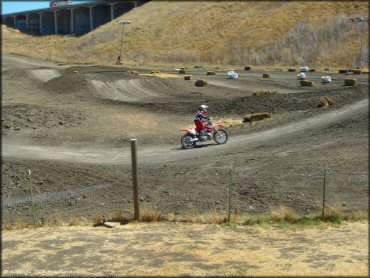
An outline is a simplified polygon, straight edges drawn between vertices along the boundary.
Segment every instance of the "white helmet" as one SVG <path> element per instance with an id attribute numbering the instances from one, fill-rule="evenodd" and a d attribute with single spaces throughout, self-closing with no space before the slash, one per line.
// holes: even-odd
<path id="1" fill-rule="evenodd" d="M 206 112 L 208 108 L 209 107 L 205 105 L 201 105 L 199 108 L 199 110 Z"/>

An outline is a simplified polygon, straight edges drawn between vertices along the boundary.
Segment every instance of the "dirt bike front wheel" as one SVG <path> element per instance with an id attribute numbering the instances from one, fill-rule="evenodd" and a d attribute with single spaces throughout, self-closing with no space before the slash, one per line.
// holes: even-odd
<path id="1" fill-rule="evenodd" d="M 190 149 L 194 147 L 196 143 L 197 142 L 193 141 L 193 137 L 191 135 L 187 134 L 186 134 L 181 137 L 181 144 L 184 149 Z"/>
<path id="2" fill-rule="evenodd" d="M 213 137 L 214 141 L 218 144 L 225 144 L 228 140 L 228 134 L 226 130 L 221 128 L 217 130 L 219 131 L 218 132 L 216 131 L 214 132 Z"/>

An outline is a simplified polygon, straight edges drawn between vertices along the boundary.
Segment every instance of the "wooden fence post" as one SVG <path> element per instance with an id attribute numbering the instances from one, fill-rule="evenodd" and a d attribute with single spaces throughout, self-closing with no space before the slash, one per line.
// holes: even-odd
<path id="1" fill-rule="evenodd" d="M 325 210 L 326 188 L 326 180 L 327 168 L 327 164 L 325 167 L 323 178 L 323 192 L 322 209 L 322 219 L 324 219 L 325 215 Z"/>
<path id="2" fill-rule="evenodd" d="M 232 166 L 229 172 L 229 180 L 228 197 L 228 215 L 227 222 L 230 223 L 231 219 L 231 193 L 233 180 L 232 177 Z"/>
<path id="3" fill-rule="evenodd" d="M 139 204 L 138 189 L 138 177 L 137 172 L 138 174 L 137 161 L 137 139 L 131 139 L 131 149 L 132 169 L 133 188 L 134 214 L 134 219 L 138 221 L 140 220 Z"/>

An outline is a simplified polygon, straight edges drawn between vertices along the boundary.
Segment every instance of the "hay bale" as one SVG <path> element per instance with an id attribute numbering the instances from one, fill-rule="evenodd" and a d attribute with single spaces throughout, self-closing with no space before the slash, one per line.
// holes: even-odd
<path id="1" fill-rule="evenodd" d="M 191 77 L 193 76 L 189 75 L 185 75 L 184 78 L 184 80 L 191 80 Z"/>
<path id="2" fill-rule="evenodd" d="M 258 90 L 260 91 L 255 91 L 257 92 L 253 93 L 253 96 L 257 96 L 268 95 L 273 95 L 277 93 L 277 90 Z"/>
<path id="3" fill-rule="evenodd" d="M 337 104 L 336 103 L 334 100 L 329 97 L 325 95 L 323 98 L 327 101 L 330 106 L 333 105 Z"/>
<path id="4" fill-rule="evenodd" d="M 319 108 L 331 106 L 336 104 L 334 100 L 333 100 L 329 97 L 327 96 L 325 96 L 321 98 L 319 104 L 316 106 Z"/>
<path id="5" fill-rule="evenodd" d="M 352 70 L 353 74 L 360 74 L 363 72 L 359 69 L 356 69 Z"/>
<path id="6" fill-rule="evenodd" d="M 300 80 L 300 85 L 303 86 L 313 86 L 314 85 L 313 81 L 304 80 Z"/>
<path id="7" fill-rule="evenodd" d="M 346 78 L 344 81 L 344 85 L 347 86 L 352 86 L 356 85 L 357 80 L 356 79 L 352 79 Z"/>
<path id="8" fill-rule="evenodd" d="M 265 78 L 269 78 L 272 76 L 268 73 L 263 73 L 262 77 Z"/>
<path id="9" fill-rule="evenodd" d="M 206 85 L 207 83 L 208 85 L 207 81 L 201 79 L 197 79 L 195 82 L 195 86 L 200 87 L 202 87 Z"/>
<path id="10" fill-rule="evenodd" d="M 224 125 L 225 128 L 227 128 L 235 126 L 240 126 L 244 125 L 243 121 L 240 119 L 222 119 L 219 121 L 216 122 L 219 123 L 223 125 Z"/>
<path id="11" fill-rule="evenodd" d="M 318 103 L 317 108 L 328 107 L 329 105 L 329 104 L 325 98 L 321 98 L 319 104 Z"/>
<path id="12" fill-rule="evenodd" d="M 337 72 L 343 74 L 349 73 L 348 72 L 348 70 L 346 69 L 341 69 Z"/>
<path id="13" fill-rule="evenodd" d="M 290 68 L 289 67 L 288 72 L 296 72 L 296 69 Z"/>
<path id="14" fill-rule="evenodd" d="M 243 122 L 251 122 L 251 123 L 255 121 L 259 121 L 267 118 L 271 118 L 271 114 L 269 113 L 263 112 L 265 113 L 258 113 L 248 114 L 243 117 Z"/>
<path id="15" fill-rule="evenodd" d="M 180 74 L 185 74 L 186 73 L 184 68 L 180 68 L 178 72 Z"/>
<path id="16" fill-rule="evenodd" d="M 207 71 L 206 75 L 215 75 L 215 72 L 213 71 Z"/>
<path id="17" fill-rule="evenodd" d="M 245 70 L 247 71 L 251 70 L 251 66 L 245 66 L 244 69 Z"/>

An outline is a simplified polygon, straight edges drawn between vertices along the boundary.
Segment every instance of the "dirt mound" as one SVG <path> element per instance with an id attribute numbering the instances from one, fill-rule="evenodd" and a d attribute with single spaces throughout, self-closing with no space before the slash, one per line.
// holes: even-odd
<path id="1" fill-rule="evenodd" d="M 3 107 L 2 126 L 3 130 L 8 130 L 10 129 L 19 130 L 22 128 L 42 129 L 49 128 L 64 128 L 75 127 L 80 126 L 85 118 L 84 114 L 80 111 L 76 111 L 72 109 L 68 108 L 58 109 L 54 108 L 50 108 L 43 106 L 32 106 L 23 104 L 21 105 L 8 105 Z"/>
<path id="2" fill-rule="evenodd" d="M 57 70 L 53 69 L 38 69 L 36 70 L 31 70 L 30 73 L 33 77 L 43 82 L 46 82 L 53 79 L 61 76 L 61 75 Z"/>
<path id="3" fill-rule="evenodd" d="M 61 94 L 82 93 L 86 93 L 91 92 L 92 89 L 87 79 L 82 75 L 67 75 L 59 77 L 58 77 L 48 81 L 42 86 L 50 92 Z"/>
<path id="4" fill-rule="evenodd" d="M 122 79 L 124 80 L 120 80 L 112 82 L 106 82 L 98 80 L 90 80 L 97 93 L 103 98 L 114 100 L 132 102 L 141 100 L 149 97 L 153 97 L 157 96 L 157 94 L 145 86 L 145 82 L 141 81 L 140 79 L 136 79 L 126 80 Z"/>
<path id="5" fill-rule="evenodd" d="M 6 69 L 2 71 L 2 78 L 10 80 L 17 80 L 28 77 L 27 76 L 27 72 L 25 70 L 19 69 Z"/>

